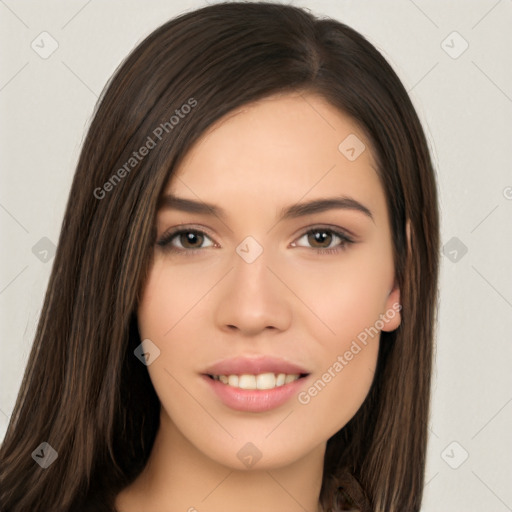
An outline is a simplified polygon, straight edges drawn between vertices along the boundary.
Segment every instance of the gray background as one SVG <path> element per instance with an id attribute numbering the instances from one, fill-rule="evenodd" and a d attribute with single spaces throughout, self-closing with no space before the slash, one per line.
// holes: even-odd
<path id="1" fill-rule="evenodd" d="M 509 269 L 512 258 L 512 121 L 512 0 L 491 0 L 447 2 L 430 0 L 358 1 L 297 1 L 288 2 L 343 21 L 365 35 L 391 63 L 409 92 L 427 133 L 437 171 L 442 221 L 441 295 L 425 493 L 423 512 L 512 510 L 512 372 L 512 274 Z M 0 353 L 0 440 L 4 436 L 33 340 L 76 162 L 95 102 L 108 79 L 128 52 L 156 27 L 181 12 L 214 2 L 196 1 L 61 1 L 28 1 L 0 0 L 1 67 L 0 72 L 1 143 L 0 208 L 1 257 L 0 290 L 1 326 Z M 34 432 L 34 448 L 42 441 Z"/>

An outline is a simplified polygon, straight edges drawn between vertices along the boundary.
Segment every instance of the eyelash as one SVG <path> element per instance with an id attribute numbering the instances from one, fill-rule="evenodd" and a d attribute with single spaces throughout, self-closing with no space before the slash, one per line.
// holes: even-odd
<path id="1" fill-rule="evenodd" d="M 181 234 L 188 233 L 203 235 L 210 238 L 207 233 L 201 230 L 192 228 L 179 228 L 166 233 L 157 241 L 157 245 L 163 248 L 165 252 L 173 253 L 188 256 L 194 256 L 203 250 L 203 248 L 185 249 L 176 248 L 170 244 L 174 238 Z M 317 254 L 325 255 L 328 254 L 337 254 L 343 251 L 347 250 L 348 246 L 355 241 L 344 233 L 331 228 L 318 226 L 310 229 L 301 234 L 297 239 L 298 240 L 305 236 L 319 232 L 324 233 L 328 233 L 334 235 L 340 239 L 341 243 L 337 246 L 333 248 L 311 248 L 312 250 L 316 250 Z"/>

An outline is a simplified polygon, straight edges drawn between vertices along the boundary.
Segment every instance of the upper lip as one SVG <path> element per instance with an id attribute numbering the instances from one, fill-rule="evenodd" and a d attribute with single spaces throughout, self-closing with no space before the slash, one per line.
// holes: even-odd
<path id="1" fill-rule="evenodd" d="M 306 370 L 298 365 L 277 357 L 263 356 L 258 357 L 237 357 L 223 360 L 207 368 L 203 373 L 209 375 L 233 375 L 250 374 L 255 375 L 264 373 L 287 374 L 309 374 Z"/>

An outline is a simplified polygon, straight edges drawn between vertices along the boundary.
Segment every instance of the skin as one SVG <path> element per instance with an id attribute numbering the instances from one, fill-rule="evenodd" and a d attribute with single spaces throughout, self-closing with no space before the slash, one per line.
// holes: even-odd
<path id="1" fill-rule="evenodd" d="M 154 258 L 137 314 L 141 339 L 151 339 L 161 353 L 147 368 L 161 403 L 161 425 L 147 466 L 137 480 L 119 495 L 116 505 L 120 512 L 162 512 L 317 511 L 326 442 L 354 416 L 369 392 L 377 362 L 380 335 L 374 336 L 330 381 L 305 405 L 295 396 L 279 408 L 261 413 L 234 411 L 222 403 L 200 375 L 212 363 L 237 355 L 274 355 L 305 367 L 311 375 L 302 381 L 301 391 L 308 390 L 350 347 L 359 334 L 385 315 L 385 331 L 397 329 L 401 314 L 387 315 L 400 300 L 400 291 L 395 285 L 391 235 L 385 195 L 377 174 L 371 148 L 357 124 L 319 96 L 309 93 L 278 94 L 235 110 L 210 127 L 182 161 L 165 192 L 181 197 L 212 203 L 226 209 L 226 218 L 161 208 L 157 217 L 157 239 L 182 223 L 206 234 L 187 244 L 186 236 L 176 236 L 172 244 L 180 253 L 169 252 L 155 244 Z M 281 208 L 297 203 L 337 195 L 351 196 L 372 211 L 373 219 L 354 209 L 336 209 L 280 222 L 276 216 Z M 330 231 L 325 241 L 304 235 L 308 229 L 327 226 L 338 231 L 348 230 L 355 241 L 336 254 L 318 254 L 315 248 L 334 248 L 342 242 Z M 252 236 L 264 250 L 251 264 L 240 257 L 235 248 L 248 236 Z M 352 162 L 337 147 L 351 133 L 365 143 L 366 149 Z M 236 455 L 247 442 L 255 444 L 262 458 L 248 469 Z M 199 247 L 191 257 L 183 253 Z"/>

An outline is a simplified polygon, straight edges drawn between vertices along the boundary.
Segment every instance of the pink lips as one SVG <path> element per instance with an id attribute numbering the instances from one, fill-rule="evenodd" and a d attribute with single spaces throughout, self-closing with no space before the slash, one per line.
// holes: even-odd
<path id="1" fill-rule="evenodd" d="M 233 387 L 211 378 L 214 375 L 232 375 L 274 373 L 309 375 L 304 368 L 279 358 L 265 357 L 254 358 L 239 357 L 225 360 L 211 366 L 202 374 L 202 378 L 223 404 L 232 409 L 245 412 L 265 412 L 278 407 L 297 394 L 304 385 L 305 377 L 272 389 L 262 390 L 246 390 Z"/>
<path id="2" fill-rule="evenodd" d="M 270 373 L 301 374 L 309 373 L 305 369 L 295 364 L 289 362 L 283 359 L 266 356 L 253 358 L 239 357 L 224 360 L 206 369 L 203 373 L 209 375 L 230 375 L 253 374 Z"/>

